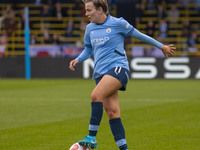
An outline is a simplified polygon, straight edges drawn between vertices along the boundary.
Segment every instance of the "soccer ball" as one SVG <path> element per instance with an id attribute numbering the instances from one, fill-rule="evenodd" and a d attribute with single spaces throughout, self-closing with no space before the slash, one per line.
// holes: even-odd
<path id="1" fill-rule="evenodd" d="M 76 143 L 72 145 L 69 150 L 90 150 L 90 148 L 83 147 L 80 145 L 78 144 L 80 143 Z"/>

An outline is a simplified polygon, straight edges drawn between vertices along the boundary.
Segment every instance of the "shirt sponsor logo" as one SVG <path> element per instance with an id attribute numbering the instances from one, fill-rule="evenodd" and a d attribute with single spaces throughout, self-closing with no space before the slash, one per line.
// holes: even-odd
<path id="1" fill-rule="evenodd" d="M 97 43 L 99 46 L 99 44 L 103 44 L 105 42 L 109 40 L 109 37 L 104 37 L 100 38 L 92 39 L 91 42 L 92 44 Z"/>

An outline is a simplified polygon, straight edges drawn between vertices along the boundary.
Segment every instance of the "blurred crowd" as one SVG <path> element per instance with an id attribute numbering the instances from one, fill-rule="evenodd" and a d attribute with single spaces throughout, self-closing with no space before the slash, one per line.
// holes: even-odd
<path id="1" fill-rule="evenodd" d="M 149 36 L 153 37 L 162 42 L 166 40 L 169 36 L 169 26 L 174 24 L 175 25 L 180 24 L 183 25 L 181 29 L 182 34 L 181 36 L 186 38 L 187 42 L 182 44 L 189 46 L 191 51 L 195 51 L 199 36 L 197 31 L 200 28 L 193 28 L 192 22 L 187 19 L 181 22 L 179 19 L 180 17 L 180 11 L 178 6 L 177 8 L 177 4 L 181 4 L 181 8 L 184 10 L 189 4 L 193 4 L 197 7 L 193 8 L 200 13 L 200 0 L 124 0 L 123 3 L 127 3 L 132 6 L 132 11 L 127 13 L 129 16 L 129 21 L 136 27 L 137 23 L 141 23 L 141 18 L 145 16 L 144 11 L 147 10 L 152 11 L 156 11 L 156 14 L 157 20 L 148 20 L 145 31 Z M 68 42 L 62 39 L 76 36 L 83 37 L 85 28 L 88 22 L 84 20 L 85 16 L 85 11 L 84 6 L 81 0 L 68 0 L 68 3 L 74 3 L 75 5 L 74 9 L 79 10 L 80 14 L 76 14 L 76 15 L 72 17 L 79 17 L 83 18 L 79 23 L 79 27 L 80 35 L 74 35 L 75 25 L 76 22 L 72 20 L 68 20 L 62 34 L 52 33 L 51 35 L 49 26 L 50 22 L 44 19 L 41 29 L 43 33 L 39 35 L 33 34 L 31 36 L 30 44 L 57 44 L 66 43 Z M 5 32 L 5 34 L 0 33 L 0 44 L 4 44 L 7 42 L 6 38 L 11 37 L 13 32 L 14 32 L 19 28 L 24 29 L 24 21 L 25 19 L 24 8 L 21 9 L 19 0 L 14 0 L 12 4 L 8 4 L 2 11 L 0 18 L 0 32 L 3 25 Z M 55 17 L 59 20 L 62 21 L 64 17 L 68 17 L 66 9 L 62 6 L 63 0 L 32 0 L 35 5 L 41 6 L 40 16 L 45 18 L 50 17 Z M 119 4 L 123 1 L 117 0 L 108 0 L 110 10 L 114 9 L 113 4 Z M 16 15 L 20 18 L 20 26 L 18 26 L 15 20 Z M 30 22 L 30 28 L 33 29 L 34 23 Z M 172 4 L 170 8 L 167 8 L 167 4 Z M 117 10 L 117 14 L 121 14 L 119 12 L 125 10 Z M 37 37 L 42 37 L 42 41 L 37 39 Z M 180 30 L 180 29 L 173 28 L 173 30 Z M 165 18 L 174 18 L 169 20 Z M 16 14 L 16 11 L 21 12 Z M 121 17 L 120 15 L 116 17 Z M 156 35 L 156 31 L 158 34 Z"/>
<path id="2" fill-rule="evenodd" d="M 44 17 L 43 21 L 44 20 L 41 24 L 41 28 L 40 30 L 44 33 L 38 35 L 34 34 L 30 36 L 30 43 L 33 44 L 59 44 L 63 42 L 62 38 L 69 37 L 73 37 L 74 26 L 74 22 L 73 19 L 66 22 L 66 26 L 63 30 L 63 34 L 61 35 L 56 33 L 50 34 L 50 30 L 49 27 L 51 23 L 48 19 L 52 17 L 57 18 L 58 22 L 62 22 L 64 17 L 69 17 L 65 8 L 61 6 L 61 0 L 34 0 L 34 4 L 37 6 L 40 6 L 41 9 L 39 14 L 38 17 Z M 0 33 L 0 44 L 6 44 L 7 42 L 6 38 L 11 37 L 14 32 L 18 29 L 24 30 L 25 26 L 25 16 L 24 7 L 21 7 L 22 1 L 18 0 L 13 0 L 6 6 L 2 9 L 2 14 L 0 14 L 0 31 L 5 30 L 5 33 L 1 32 Z M 81 10 L 81 13 L 76 15 L 75 17 L 85 17 L 85 11 L 83 5 L 82 0 L 74 0 L 70 1 L 70 0 L 68 2 L 75 4 L 75 9 L 77 10 Z M 85 29 L 86 23 L 83 18 L 80 22 L 80 36 L 84 36 L 82 34 Z M 17 24 L 15 17 L 19 17 L 20 19 L 20 25 Z M 30 28 L 32 31 L 34 24 L 35 23 L 30 21 Z M 37 40 L 37 37 L 43 37 L 42 40 Z"/>
<path id="3" fill-rule="evenodd" d="M 144 10 L 153 11 L 157 12 L 152 16 L 148 18 L 150 18 L 147 23 L 146 29 L 145 30 L 146 34 L 157 39 L 157 40 L 166 43 L 168 42 L 166 41 L 168 37 L 172 37 L 177 38 L 176 34 L 169 34 L 169 31 L 181 31 L 181 37 L 186 39 L 187 40 L 182 42 L 182 51 L 188 51 L 186 50 L 192 51 L 194 52 L 198 50 L 197 48 L 197 44 L 199 44 L 198 38 L 199 38 L 198 32 L 200 28 L 199 26 L 195 28 L 193 27 L 193 23 L 198 24 L 200 23 L 200 20 L 196 19 L 198 20 L 192 22 L 186 17 L 192 17 L 190 16 L 185 17 L 184 21 L 180 19 L 181 15 L 180 11 L 192 11 L 196 11 L 198 12 L 197 17 L 199 17 L 200 15 L 200 0 L 140 0 L 142 1 L 137 0 L 133 0 L 132 2 L 134 1 L 134 9 L 133 13 L 134 19 L 134 23 L 132 23 L 136 26 L 137 22 L 141 24 L 141 17 L 145 17 Z M 157 18 L 155 22 L 155 20 L 151 20 L 151 17 Z M 196 6 L 194 7 L 188 8 L 189 4 L 190 5 Z M 172 4 L 167 8 L 167 4 Z M 170 28 L 171 25 L 174 28 Z M 158 31 L 158 34 L 154 34 L 157 33 Z"/>

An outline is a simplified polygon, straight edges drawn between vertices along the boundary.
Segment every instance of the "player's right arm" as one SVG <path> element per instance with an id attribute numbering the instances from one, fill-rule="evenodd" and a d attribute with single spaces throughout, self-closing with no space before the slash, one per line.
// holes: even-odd
<path id="1" fill-rule="evenodd" d="M 85 48 L 79 56 L 75 59 L 70 62 L 69 66 L 70 70 L 75 71 L 74 67 L 79 63 L 82 62 L 87 59 L 92 55 L 92 49 L 93 48 L 89 47 L 86 46 Z"/>
<path id="2" fill-rule="evenodd" d="M 79 63 L 78 60 L 75 59 L 71 61 L 69 65 L 70 70 L 75 71 L 74 67 Z"/>
<path id="3" fill-rule="evenodd" d="M 70 62 L 69 66 L 70 70 L 75 71 L 74 67 L 79 63 L 84 61 L 89 58 L 92 54 L 92 47 L 90 41 L 90 35 L 89 37 L 90 31 L 89 33 L 88 28 L 86 28 L 86 30 L 84 38 L 84 43 L 85 47 L 81 54 L 75 59 Z"/>

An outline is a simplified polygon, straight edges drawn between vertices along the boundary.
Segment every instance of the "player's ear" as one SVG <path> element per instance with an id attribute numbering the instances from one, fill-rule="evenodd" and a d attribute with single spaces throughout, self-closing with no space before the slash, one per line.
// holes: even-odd
<path id="1" fill-rule="evenodd" d="M 103 8 L 101 7 L 98 8 L 99 13 L 103 13 Z"/>

